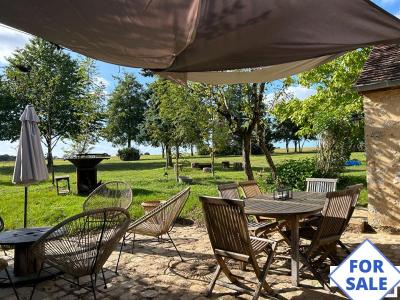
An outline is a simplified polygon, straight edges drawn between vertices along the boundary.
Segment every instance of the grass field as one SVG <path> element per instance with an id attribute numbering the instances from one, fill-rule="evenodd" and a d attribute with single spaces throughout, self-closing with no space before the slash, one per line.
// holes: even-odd
<path id="1" fill-rule="evenodd" d="M 114 157 L 101 163 L 98 167 L 98 179 L 103 181 L 118 180 L 127 181 L 133 188 L 134 202 L 131 208 L 132 217 L 137 217 L 144 213 L 139 203 L 148 200 L 164 200 L 182 189 L 182 185 L 176 183 L 173 170 L 169 170 L 169 177 L 164 177 L 164 162 L 160 156 L 143 156 L 140 161 L 132 162 L 124 162 Z M 50 181 L 30 186 L 29 190 L 28 213 L 28 226 L 36 226 L 53 225 L 66 218 L 81 211 L 82 204 L 86 197 L 76 195 L 76 178 L 74 166 L 69 161 L 55 160 L 55 167 L 56 175 L 70 174 L 72 194 L 64 196 L 58 196 Z M 215 179 L 211 174 L 190 168 L 190 162 L 209 162 L 210 158 L 206 156 L 185 157 L 180 160 L 185 165 L 181 175 L 187 175 L 194 178 L 194 183 L 191 187 L 191 195 L 183 211 L 183 216 L 195 220 L 201 219 L 201 211 L 198 200 L 198 195 L 217 195 L 216 185 L 224 182 L 242 180 L 246 179 L 242 171 L 225 170 L 221 168 L 221 161 L 227 160 L 231 162 L 242 161 L 240 156 L 220 157 L 216 158 L 216 168 Z M 0 214 L 5 221 L 7 229 L 22 227 L 23 219 L 23 206 L 24 190 L 23 186 L 16 186 L 11 183 L 11 179 L 13 171 L 13 162 L 0 162 Z M 351 156 L 362 161 L 362 166 L 346 168 L 339 183 L 339 188 L 354 183 L 366 183 L 365 174 L 365 153 L 355 153 Z M 275 163 L 288 159 L 295 159 L 309 157 L 315 155 L 312 151 L 300 154 L 291 153 L 287 154 L 278 149 L 273 156 Z M 264 156 L 252 156 L 253 171 L 258 172 L 263 169 L 267 170 Z M 360 198 L 359 205 L 366 205 L 368 200 L 365 189 Z M 263 177 L 257 176 L 257 180 L 264 189 L 268 188 L 264 182 Z"/>

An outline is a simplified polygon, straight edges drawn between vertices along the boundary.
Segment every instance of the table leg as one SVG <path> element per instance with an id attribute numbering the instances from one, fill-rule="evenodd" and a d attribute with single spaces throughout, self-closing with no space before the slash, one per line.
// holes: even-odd
<path id="1" fill-rule="evenodd" d="M 299 283 L 299 218 L 296 216 L 291 219 L 291 275 L 292 285 L 297 287 Z"/>
<path id="2" fill-rule="evenodd" d="M 14 266 L 14 275 L 17 276 L 24 276 L 33 273 L 37 272 L 40 268 L 41 262 L 37 259 L 36 258 L 30 250 L 30 244 L 17 244 L 19 245 L 15 245 Z"/>

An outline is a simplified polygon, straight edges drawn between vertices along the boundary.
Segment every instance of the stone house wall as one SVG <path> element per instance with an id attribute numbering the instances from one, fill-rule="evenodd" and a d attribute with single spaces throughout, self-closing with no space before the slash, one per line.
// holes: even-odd
<path id="1" fill-rule="evenodd" d="M 400 228 L 400 89 L 377 91 L 364 93 L 365 128 L 367 169 L 368 195 L 368 222 L 375 227 L 385 227 Z"/>

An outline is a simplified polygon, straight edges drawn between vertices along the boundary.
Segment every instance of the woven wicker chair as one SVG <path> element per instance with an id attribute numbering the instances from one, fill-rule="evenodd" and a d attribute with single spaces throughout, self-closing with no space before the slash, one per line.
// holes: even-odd
<path id="1" fill-rule="evenodd" d="M 47 264 L 78 280 L 80 277 L 89 275 L 91 280 L 91 289 L 96 300 L 96 285 L 97 273 L 102 272 L 105 288 L 106 284 L 103 270 L 103 266 L 126 232 L 130 221 L 129 213 L 125 209 L 119 208 L 106 208 L 83 212 L 67 219 L 51 229 L 38 240 L 32 247 L 32 251 L 39 261 L 43 262 L 39 271 L 38 278 L 43 270 L 43 265 Z M 32 289 L 31 299 L 32 299 L 36 286 Z M 76 285 L 76 282 L 63 278 L 72 283 Z"/>
<path id="2" fill-rule="evenodd" d="M 123 208 L 128 210 L 131 205 L 132 201 L 132 192 L 131 187 L 127 183 L 119 181 L 113 181 L 102 184 L 98 187 L 88 196 L 86 200 L 83 204 L 83 211 L 102 208 L 113 207 L 118 207 Z"/>
<path id="3" fill-rule="evenodd" d="M 7 261 L 1 258 L 0 259 L 0 272 L 4 270 L 5 273 L 8 281 L 9 281 L 14 292 L 16 298 L 19 300 L 19 297 L 16 289 L 15 286 L 12 281 L 9 273 L 7 269 L 8 265 Z"/>
<path id="4" fill-rule="evenodd" d="M 323 178 L 307 178 L 306 181 L 307 185 L 306 190 L 308 192 L 316 192 L 323 193 L 332 192 L 336 191 L 336 187 L 337 185 L 338 179 Z"/>
<path id="5" fill-rule="evenodd" d="M 250 237 L 247 228 L 247 221 L 244 210 L 244 202 L 241 200 L 230 200 L 212 197 L 200 197 L 205 217 L 205 221 L 212 248 L 218 264 L 217 268 L 207 289 L 208 296 L 210 296 L 221 271 L 225 274 L 232 284 L 236 285 L 243 289 L 246 288 L 229 269 L 226 263 L 227 260 L 234 260 L 243 263 L 251 264 L 258 280 L 256 289 L 254 290 L 253 299 L 258 299 L 262 289 L 269 293 L 274 293 L 266 281 L 266 277 L 274 256 L 276 247 L 276 242 L 267 239 L 256 237 Z M 263 252 L 267 254 L 267 259 L 261 270 L 257 262 L 256 255 Z M 225 283 L 221 282 L 222 286 Z M 226 287 L 233 287 L 229 285 Z"/>
<path id="6" fill-rule="evenodd" d="M 301 247 L 301 252 L 306 265 L 323 287 L 330 289 L 330 287 L 323 278 L 318 270 L 318 268 L 328 257 L 334 265 L 338 265 L 339 261 L 336 255 L 336 246 L 348 223 L 348 217 L 351 212 L 353 203 L 357 193 L 357 190 L 353 189 L 346 189 L 348 190 L 337 192 L 331 192 L 327 193 L 327 197 L 321 216 L 318 227 L 315 229 L 311 227 L 303 228 L 300 229 L 300 238 L 308 240 L 312 242 L 309 245 Z"/>
<path id="7" fill-rule="evenodd" d="M 248 229 L 252 235 L 257 236 L 263 235 L 263 234 L 275 231 L 277 228 L 275 227 L 279 224 L 275 222 L 272 223 L 258 222 L 258 218 L 257 220 L 256 218 L 257 222 L 252 221 L 248 219 Z M 226 184 L 218 185 L 217 187 L 219 192 L 219 196 L 224 199 L 240 199 L 238 188 L 239 188 L 238 184 L 234 183 L 229 183 L 231 184 Z"/>
<path id="8" fill-rule="evenodd" d="M 183 208 L 190 194 L 190 187 L 188 187 L 172 197 L 167 201 L 154 209 L 140 218 L 131 222 L 127 234 L 124 238 L 121 246 L 116 268 L 117 273 L 120 258 L 125 241 L 129 239 L 129 235 L 133 234 L 132 245 L 132 252 L 133 250 L 136 234 L 154 237 L 162 241 L 162 236 L 166 234 L 169 240 L 173 245 L 182 261 L 184 261 L 180 253 L 170 235 L 170 232 L 175 224 L 175 222 Z"/>

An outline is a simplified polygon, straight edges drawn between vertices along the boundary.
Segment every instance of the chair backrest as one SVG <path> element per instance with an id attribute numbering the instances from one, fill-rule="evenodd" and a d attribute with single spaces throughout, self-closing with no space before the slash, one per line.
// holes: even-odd
<path id="1" fill-rule="evenodd" d="M 237 183 L 230 183 L 228 184 L 222 184 L 217 186 L 219 192 L 219 196 L 222 198 L 227 199 L 240 199 L 238 188 L 239 187 Z"/>
<path id="2" fill-rule="evenodd" d="M 249 181 L 239 182 L 239 186 L 241 187 L 246 198 L 250 198 L 255 197 L 262 195 L 262 193 L 256 181 L 250 180 L 252 181 Z"/>
<path id="3" fill-rule="evenodd" d="M 127 209 L 131 206 L 132 202 L 132 190 L 129 184 L 119 181 L 111 181 L 106 183 L 102 184 L 98 187 L 88 196 L 86 200 L 83 204 L 83 211 L 102 208 L 117 207 Z"/>
<path id="4" fill-rule="evenodd" d="M 308 178 L 306 179 L 307 187 L 306 191 L 309 192 L 318 192 L 323 193 L 332 192 L 336 191 L 336 187 L 337 185 L 338 179 L 326 178 Z"/>
<path id="5" fill-rule="evenodd" d="M 247 226 L 247 221 L 244 210 L 244 201 L 236 199 L 225 199 L 214 197 L 199 196 L 201 201 L 205 218 L 205 222 L 212 247 L 215 254 L 243 261 L 247 261 L 254 255 L 251 247 L 251 242 Z"/>
<path id="6" fill-rule="evenodd" d="M 362 189 L 363 189 L 364 185 L 362 184 L 356 184 L 354 185 L 347 186 L 345 189 L 347 190 L 350 189 L 357 191 L 356 192 L 352 206 L 353 206 L 354 209 L 357 203 Z"/>
<path id="7" fill-rule="evenodd" d="M 347 190 L 327 193 L 324 207 L 321 214 L 320 222 L 312 241 L 310 251 L 317 248 L 318 246 L 332 243 L 340 239 L 340 237 L 347 225 L 348 220 L 348 216 L 352 207 L 353 199 L 355 196 L 356 191 L 351 189 Z"/>
<path id="8" fill-rule="evenodd" d="M 103 209 L 91 210 L 83 212 L 67 219 L 54 227 L 47 232 L 36 242 L 32 246 L 32 251 L 35 256 L 58 269 L 75 277 L 79 277 L 99 272 L 106 261 L 116 247 L 119 241 L 125 234 L 130 222 L 130 216 L 126 209 L 119 208 L 105 208 Z"/>
<path id="9" fill-rule="evenodd" d="M 169 199 L 169 200 L 163 203 L 151 211 L 135 221 L 129 226 L 129 230 L 139 225 L 143 228 L 148 227 L 149 233 L 157 236 L 160 235 L 165 234 L 171 229 L 182 210 L 189 196 L 190 192 L 190 187 L 188 187 L 183 190 Z"/>

